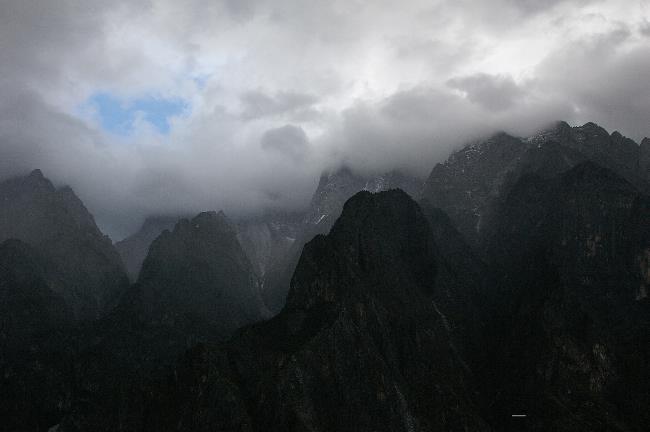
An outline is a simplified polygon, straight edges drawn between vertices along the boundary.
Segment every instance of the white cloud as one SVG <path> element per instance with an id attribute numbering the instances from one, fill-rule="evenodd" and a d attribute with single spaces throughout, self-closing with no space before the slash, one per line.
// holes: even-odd
<path id="1" fill-rule="evenodd" d="M 222 209 L 232 213 L 269 205 L 296 206 L 305 205 L 323 168 L 343 162 L 368 171 L 399 167 L 423 174 L 467 138 L 499 129 L 525 134 L 551 120 L 594 121 L 638 139 L 650 134 L 648 24 L 650 11 L 634 1 L 623 8 L 614 0 L 575 1 L 479 0 L 442 1 L 414 0 L 396 4 L 390 1 L 194 0 L 125 1 L 46 1 L 0 0 L 0 166 L 0 178 L 38 167 L 59 183 L 70 183 L 108 231 L 119 237 L 135 227 L 146 213 Z M 88 112 L 84 116 L 78 109 L 96 92 L 107 92 L 127 101 L 153 94 L 164 98 L 185 100 L 189 112 L 171 118 L 169 135 L 159 134 L 146 122 L 136 123 L 132 136 L 116 137 L 106 133 Z"/>

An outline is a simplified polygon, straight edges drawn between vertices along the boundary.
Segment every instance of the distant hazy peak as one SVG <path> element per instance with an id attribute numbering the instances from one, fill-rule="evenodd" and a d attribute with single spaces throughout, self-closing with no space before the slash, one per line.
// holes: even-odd
<path id="1" fill-rule="evenodd" d="M 30 172 L 28 176 L 29 178 L 40 179 L 44 179 L 44 176 L 41 170 L 39 169 L 34 169 L 34 170 Z"/>
<path id="2" fill-rule="evenodd" d="M 1 182 L 4 185 L 11 185 L 15 187 L 22 187 L 31 188 L 35 190 L 41 190 L 54 192 L 56 190 L 52 183 L 45 177 L 40 169 L 35 169 L 28 174 L 11 177 Z"/>
<path id="3" fill-rule="evenodd" d="M 218 232 L 236 234 L 236 230 L 233 223 L 228 218 L 223 211 L 206 211 L 198 214 L 190 219 L 185 218 L 178 221 L 171 232 L 175 234 L 189 231 L 205 233 Z"/>

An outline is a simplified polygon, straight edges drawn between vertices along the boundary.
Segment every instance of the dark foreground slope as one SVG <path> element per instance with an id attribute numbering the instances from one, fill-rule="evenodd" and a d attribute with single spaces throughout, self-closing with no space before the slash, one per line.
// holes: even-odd
<path id="1" fill-rule="evenodd" d="M 2 430 L 44 430 L 59 418 L 69 405 L 71 353 L 69 337 L 73 324 L 72 313 L 61 296 L 50 289 L 48 263 L 35 250 L 19 240 L 6 240 L 0 244 L 0 417 L 2 421 Z"/>
<path id="2" fill-rule="evenodd" d="M 492 347 L 489 361 L 480 376 L 485 378 L 485 388 L 494 389 L 494 397 L 486 399 L 486 415 L 498 426 L 498 419 L 508 413 L 526 413 L 528 430 L 583 431 L 649 431 L 650 377 L 647 366 L 650 359 L 650 304 L 648 300 L 648 257 L 650 253 L 650 201 L 631 184 L 611 171 L 586 161 L 557 178 L 547 179 L 534 175 L 523 176 L 513 188 L 498 212 L 499 223 L 491 238 L 488 255 L 502 276 L 498 284 L 491 286 L 492 326 L 486 336 Z"/>
<path id="3" fill-rule="evenodd" d="M 404 192 L 394 190 L 377 194 L 361 192 L 346 203 L 342 215 L 327 236 L 318 236 L 306 245 L 295 273 L 285 309 L 273 319 L 244 329 L 216 352 L 200 347 L 189 352 L 185 360 L 152 395 L 144 424 L 147 430 L 368 431 L 487 430 L 474 406 L 471 373 L 449 331 L 455 325 L 445 313 L 445 307 L 436 303 L 436 296 L 443 296 L 436 281 L 442 269 L 431 230 L 422 211 Z"/>
<path id="4" fill-rule="evenodd" d="M 61 295 L 76 317 L 80 319 L 95 319 L 111 309 L 128 286 L 128 280 L 120 259 L 109 238 L 103 235 L 96 225 L 93 217 L 69 187 L 55 188 L 38 169 L 27 176 L 10 179 L 0 183 L 0 241 L 11 238 L 20 239 L 34 248 L 48 260 L 53 274 L 51 289 Z"/>

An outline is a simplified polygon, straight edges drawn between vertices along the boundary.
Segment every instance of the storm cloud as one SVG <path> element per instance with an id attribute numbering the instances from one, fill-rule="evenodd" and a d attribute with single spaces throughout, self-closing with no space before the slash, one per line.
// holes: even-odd
<path id="1" fill-rule="evenodd" d="M 297 208 L 306 205 L 322 170 L 344 163 L 367 173 L 397 168 L 422 176 L 463 142 L 501 130 L 524 136 L 559 118 L 578 125 L 590 120 L 638 140 L 650 134 L 650 7 L 641 2 L 631 2 L 624 8 L 615 0 L 542 1 L 513 0 L 403 1 L 398 7 L 390 1 L 195 0 L 185 1 L 74 1 L 0 0 L 0 179 L 39 168 L 57 184 L 71 184 L 114 241 L 133 231 L 147 214 L 189 213 L 218 208 L 234 215 L 272 207 Z M 181 108 L 169 112 L 170 101 Z"/>
<path id="2" fill-rule="evenodd" d="M 511 76 L 495 76 L 482 73 L 479 73 L 474 75 L 460 78 L 451 79 L 448 83 L 449 86 L 463 92 L 466 97 L 472 102 L 488 110 L 504 110 L 512 107 L 524 93 Z"/>

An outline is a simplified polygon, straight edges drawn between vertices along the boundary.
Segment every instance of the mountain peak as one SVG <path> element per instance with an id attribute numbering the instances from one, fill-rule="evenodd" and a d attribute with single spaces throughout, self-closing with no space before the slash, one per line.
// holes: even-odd
<path id="1" fill-rule="evenodd" d="M 110 240 L 103 235 L 95 223 L 93 216 L 69 187 L 56 189 L 38 168 L 26 176 L 10 179 L 0 183 L 0 196 L 4 204 L 0 208 L 0 241 L 9 238 L 19 239 L 39 251 L 51 264 L 58 276 L 57 291 L 74 312 L 76 318 L 93 319 L 109 310 L 126 287 L 127 281 L 119 257 Z"/>
<path id="2" fill-rule="evenodd" d="M 487 430 L 467 395 L 467 386 L 463 385 L 468 369 L 461 353 L 465 347 L 452 341 L 452 333 L 458 324 L 445 303 L 437 303 L 435 296 L 438 286 L 437 274 L 445 271 L 439 261 L 431 228 L 420 207 L 402 190 L 392 189 L 376 193 L 361 191 L 350 198 L 329 234 L 317 236 L 305 246 L 292 280 L 286 307 L 276 318 L 247 330 L 235 341 L 237 357 L 233 357 L 237 370 L 245 362 L 257 370 L 269 372 L 259 385 L 247 377 L 241 382 L 251 383 L 255 394 L 269 394 L 267 389 L 283 388 L 277 397 L 263 397 L 260 412 L 269 413 L 261 424 L 281 424 L 276 430 L 299 430 L 286 424 L 286 411 L 314 402 L 310 418 L 318 422 L 316 430 Z M 410 409 L 396 411 L 385 404 L 390 400 Z M 337 405 L 335 395 L 345 395 L 345 402 Z M 285 377 L 299 377 L 286 385 Z"/>
<path id="3" fill-rule="evenodd" d="M 540 129 L 537 133 L 527 138 L 526 141 L 531 142 L 538 145 L 546 143 L 548 141 L 560 142 L 566 140 L 570 136 L 572 129 L 568 123 L 564 121 L 555 121 L 549 125 Z"/>
<path id="4" fill-rule="evenodd" d="M 317 236 L 310 242 L 305 247 L 292 282 L 287 304 L 291 308 L 308 309 L 317 304 L 333 302 L 340 297 L 370 294 L 365 292 L 349 292 L 349 282 L 331 283 L 326 287 L 305 283 L 316 274 L 322 274 L 323 268 L 313 268 L 315 262 L 324 262 L 345 268 L 357 277 L 375 280 L 373 295 L 400 299 L 407 303 L 432 289 L 436 271 L 430 228 L 418 205 L 401 189 L 394 189 L 377 193 L 362 191 L 356 194 L 345 203 L 342 213 L 327 236 Z M 403 283 L 393 285 L 389 282 L 400 276 L 409 280 L 408 286 L 420 288 L 420 293 L 410 297 Z"/>
<path id="5" fill-rule="evenodd" d="M 513 136 L 508 133 L 504 131 L 499 131 L 493 134 L 492 134 L 488 140 L 489 141 L 498 141 L 500 140 L 513 138 Z"/>
<path id="6" fill-rule="evenodd" d="M 143 262 L 146 257 L 151 243 L 162 233 L 173 229 L 181 217 L 175 216 L 167 216 L 158 215 L 147 217 L 138 231 L 126 238 L 116 243 L 115 246 L 119 253 L 125 265 L 130 278 L 133 281 L 137 280 Z"/>
<path id="7" fill-rule="evenodd" d="M 44 179 L 44 176 L 41 170 L 39 169 L 35 169 L 29 173 L 28 177 L 36 179 Z"/>
<path id="8" fill-rule="evenodd" d="M 42 189 L 53 192 L 55 191 L 55 187 L 53 185 L 50 180 L 45 177 L 40 169 L 35 169 L 27 175 L 23 177 L 19 177 L 14 180 L 30 188 L 37 189 Z"/>
<path id="9" fill-rule="evenodd" d="M 223 211 L 215 212 L 217 211 L 207 211 L 200 213 L 191 220 L 191 224 L 194 229 L 216 229 L 222 231 L 235 232 L 234 227 Z"/>
<path id="10" fill-rule="evenodd" d="M 369 191 L 360 191 L 353 196 L 344 204 L 342 217 L 342 219 L 346 212 L 355 212 L 363 211 L 372 212 L 375 207 L 367 207 L 382 204 L 393 206 L 417 206 L 410 196 L 401 189 L 397 188 L 389 190 L 372 193 Z M 391 214 L 390 216 L 396 216 Z"/>
<path id="11" fill-rule="evenodd" d="M 591 139 L 597 138 L 595 139 L 607 140 L 610 138 L 610 134 L 604 128 L 593 122 L 588 122 L 583 125 L 573 128 L 577 133 L 576 139 L 580 140 Z"/>
<path id="12" fill-rule="evenodd" d="M 584 129 L 604 129 L 601 127 L 597 124 L 593 122 L 588 122 L 579 127 L 579 128 Z"/>
<path id="13" fill-rule="evenodd" d="M 165 230 L 150 246 L 138 279 L 139 288 L 153 321 L 166 315 L 179 317 L 184 314 L 195 316 L 205 325 L 216 327 L 211 329 L 205 328 L 199 331 L 214 330 L 217 337 L 224 337 L 238 327 L 263 318 L 265 313 L 251 266 L 237 239 L 235 230 L 223 212 L 208 211 L 200 213 L 191 220 L 183 219 L 177 223 L 172 232 Z"/>
<path id="14" fill-rule="evenodd" d="M 569 124 L 565 121 L 561 120 L 559 120 L 555 122 L 555 128 L 559 130 L 571 129 L 569 128 L 571 128 Z"/>

